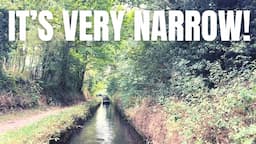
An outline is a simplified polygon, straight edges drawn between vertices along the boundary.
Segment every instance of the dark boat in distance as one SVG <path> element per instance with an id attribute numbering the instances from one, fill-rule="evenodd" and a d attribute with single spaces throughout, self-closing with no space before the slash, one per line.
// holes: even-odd
<path id="1" fill-rule="evenodd" d="M 107 96 L 103 96 L 102 102 L 104 106 L 105 103 L 107 105 L 111 103 L 109 102 L 111 102 L 109 97 Z"/>

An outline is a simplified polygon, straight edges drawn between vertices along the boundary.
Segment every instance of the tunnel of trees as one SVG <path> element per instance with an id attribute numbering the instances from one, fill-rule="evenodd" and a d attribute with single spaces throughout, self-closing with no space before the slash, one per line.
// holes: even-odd
<path id="1" fill-rule="evenodd" d="M 125 109 L 141 106 L 146 99 L 150 101 L 147 108 L 154 104 L 162 107 L 168 115 L 169 131 L 178 131 L 191 143 L 199 142 L 218 143 L 243 143 L 250 140 L 255 142 L 256 128 L 256 100 L 255 96 L 256 90 L 256 43 L 256 0 L 127 0 L 22 0 L 0 0 L 0 113 L 13 109 L 19 108 L 24 109 L 46 104 L 51 105 L 67 105 L 86 100 L 99 94 L 107 94 Z M 250 28 L 251 42 L 245 42 L 221 41 L 219 37 L 214 41 L 184 42 L 134 41 L 134 11 L 140 8 L 155 10 L 198 10 L 202 12 L 209 9 L 216 10 L 238 9 L 251 11 Z M 120 41 L 94 42 L 76 40 L 72 42 L 65 41 L 62 14 L 62 9 L 69 10 L 122 10 L 126 11 L 122 27 Z M 43 42 L 38 38 L 37 30 L 40 25 L 37 21 L 27 19 L 27 41 L 8 42 L 8 10 L 50 10 L 55 17 L 50 22 L 54 28 L 54 36 L 51 41 Z M 110 33 L 113 33 L 113 29 L 110 25 Z"/>
<path id="2" fill-rule="evenodd" d="M 184 100 L 188 102 L 203 95 L 215 89 L 230 86 L 241 81 L 251 83 L 251 76 L 255 68 L 256 51 L 255 44 L 255 35 L 256 31 L 255 24 L 255 11 L 256 1 L 246 0 L 231 0 L 227 1 L 217 0 L 162 0 L 158 1 L 116 0 L 99 0 L 95 1 L 91 0 L 86 1 L 82 0 L 61 0 L 57 1 L 49 0 L 36 1 L 34 0 L 18 1 L 14 0 L 10 1 L 4 0 L 1 4 L 0 9 L 0 71 L 1 107 L 30 107 L 38 104 L 38 101 L 44 101 L 49 104 L 65 104 L 86 99 L 80 94 L 83 92 L 87 95 L 95 95 L 99 90 L 103 90 L 110 95 L 119 94 L 125 101 L 135 97 L 152 97 L 153 99 L 160 100 L 171 97 L 176 97 Z M 250 32 L 252 37 L 250 42 L 222 42 L 218 40 L 211 42 L 138 42 L 132 41 L 133 33 L 133 15 L 134 9 L 130 9 L 126 14 L 122 30 L 122 40 L 118 42 L 82 42 L 78 40 L 74 42 L 65 42 L 62 21 L 62 9 L 72 10 L 81 9 L 102 9 L 107 10 L 116 9 L 125 10 L 132 7 L 139 8 L 142 4 L 146 5 L 147 9 L 178 9 L 182 10 L 189 9 L 193 9 L 203 11 L 207 9 L 247 9 L 251 10 L 251 27 Z M 44 10 L 45 9 L 50 10 L 54 15 L 54 19 L 50 22 L 54 25 L 55 33 L 53 40 L 48 42 L 43 42 L 39 40 L 36 32 L 39 24 L 35 21 L 28 20 L 27 29 L 27 42 L 18 41 L 12 42 L 8 42 L 8 9 Z M 230 90 L 234 89 L 227 89 L 226 93 Z"/>

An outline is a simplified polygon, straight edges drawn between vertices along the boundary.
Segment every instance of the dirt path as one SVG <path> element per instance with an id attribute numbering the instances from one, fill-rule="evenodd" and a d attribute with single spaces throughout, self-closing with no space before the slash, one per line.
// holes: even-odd
<path id="1" fill-rule="evenodd" d="M 8 131 L 23 127 L 37 121 L 50 115 L 52 115 L 62 111 L 62 110 L 66 108 L 55 107 L 51 107 L 44 110 L 38 110 L 40 109 L 34 110 L 26 110 L 12 113 L 3 115 L 0 115 L 0 134 L 4 133 Z"/>

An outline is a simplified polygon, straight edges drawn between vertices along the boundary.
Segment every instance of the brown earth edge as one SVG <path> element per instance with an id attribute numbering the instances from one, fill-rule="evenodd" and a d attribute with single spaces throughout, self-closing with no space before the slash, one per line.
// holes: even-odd
<path id="1" fill-rule="evenodd" d="M 60 132 L 55 134 L 52 136 L 51 137 L 48 143 L 51 144 L 63 144 L 69 142 L 72 136 L 79 132 L 80 132 L 80 131 L 83 127 L 84 123 L 90 119 L 94 114 L 100 105 L 100 103 L 96 105 L 97 106 L 91 107 L 89 109 L 86 117 L 77 117 L 72 125 L 73 126 L 68 127 L 64 130 Z"/>
<path id="2" fill-rule="evenodd" d="M 117 111 L 123 120 L 125 120 L 125 121 L 130 127 L 130 128 L 134 129 L 135 133 L 136 131 L 138 135 L 142 137 L 141 138 L 144 142 L 148 144 L 149 143 L 149 139 L 143 134 L 144 133 L 139 130 L 141 129 L 139 129 L 134 125 L 132 121 L 127 118 L 127 116 L 124 111 L 118 104 L 114 104 L 114 106 Z"/>
<path id="3" fill-rule="evenodd" d="M 146 139 L 146 143 L 151 144 L 181 144 L 182 140 L 178 133 L 170 133 L 167 128 L 168 126 L 167 122 L 168 120 L 168 115 L 164 110 L 164 109 L 161 105 L 153 103 L 148 100 L 144 101 L 143 101 L 139 107 L 123 110 L 120 105 L 116 107 L 118 107 L 123 115 L 127 118 L 129 123 L 133 126 L 138 133 L 143 136 L 144 139 Z"/>

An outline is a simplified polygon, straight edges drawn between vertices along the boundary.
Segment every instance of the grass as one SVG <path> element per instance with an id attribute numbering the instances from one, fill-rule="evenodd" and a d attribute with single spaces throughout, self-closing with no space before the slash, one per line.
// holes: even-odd
<path id="1" fill-rule="evenodd" d="M 88 117 L 89 115 L 89 108 L 97 105 L 97 102 L 93 101 L 81 104 L 68 108 L 64 110 L 59 113 L 46 117 L 39 121 L 32 124 L 16 130 L 10 131 L 0 135 L 0 144 L 41 144 L 48 143 L 48 142 L 53 135 L 61 134 L 60 133 L 60 132 L 72 127 L 74 123 L 77 118 Z"/>

